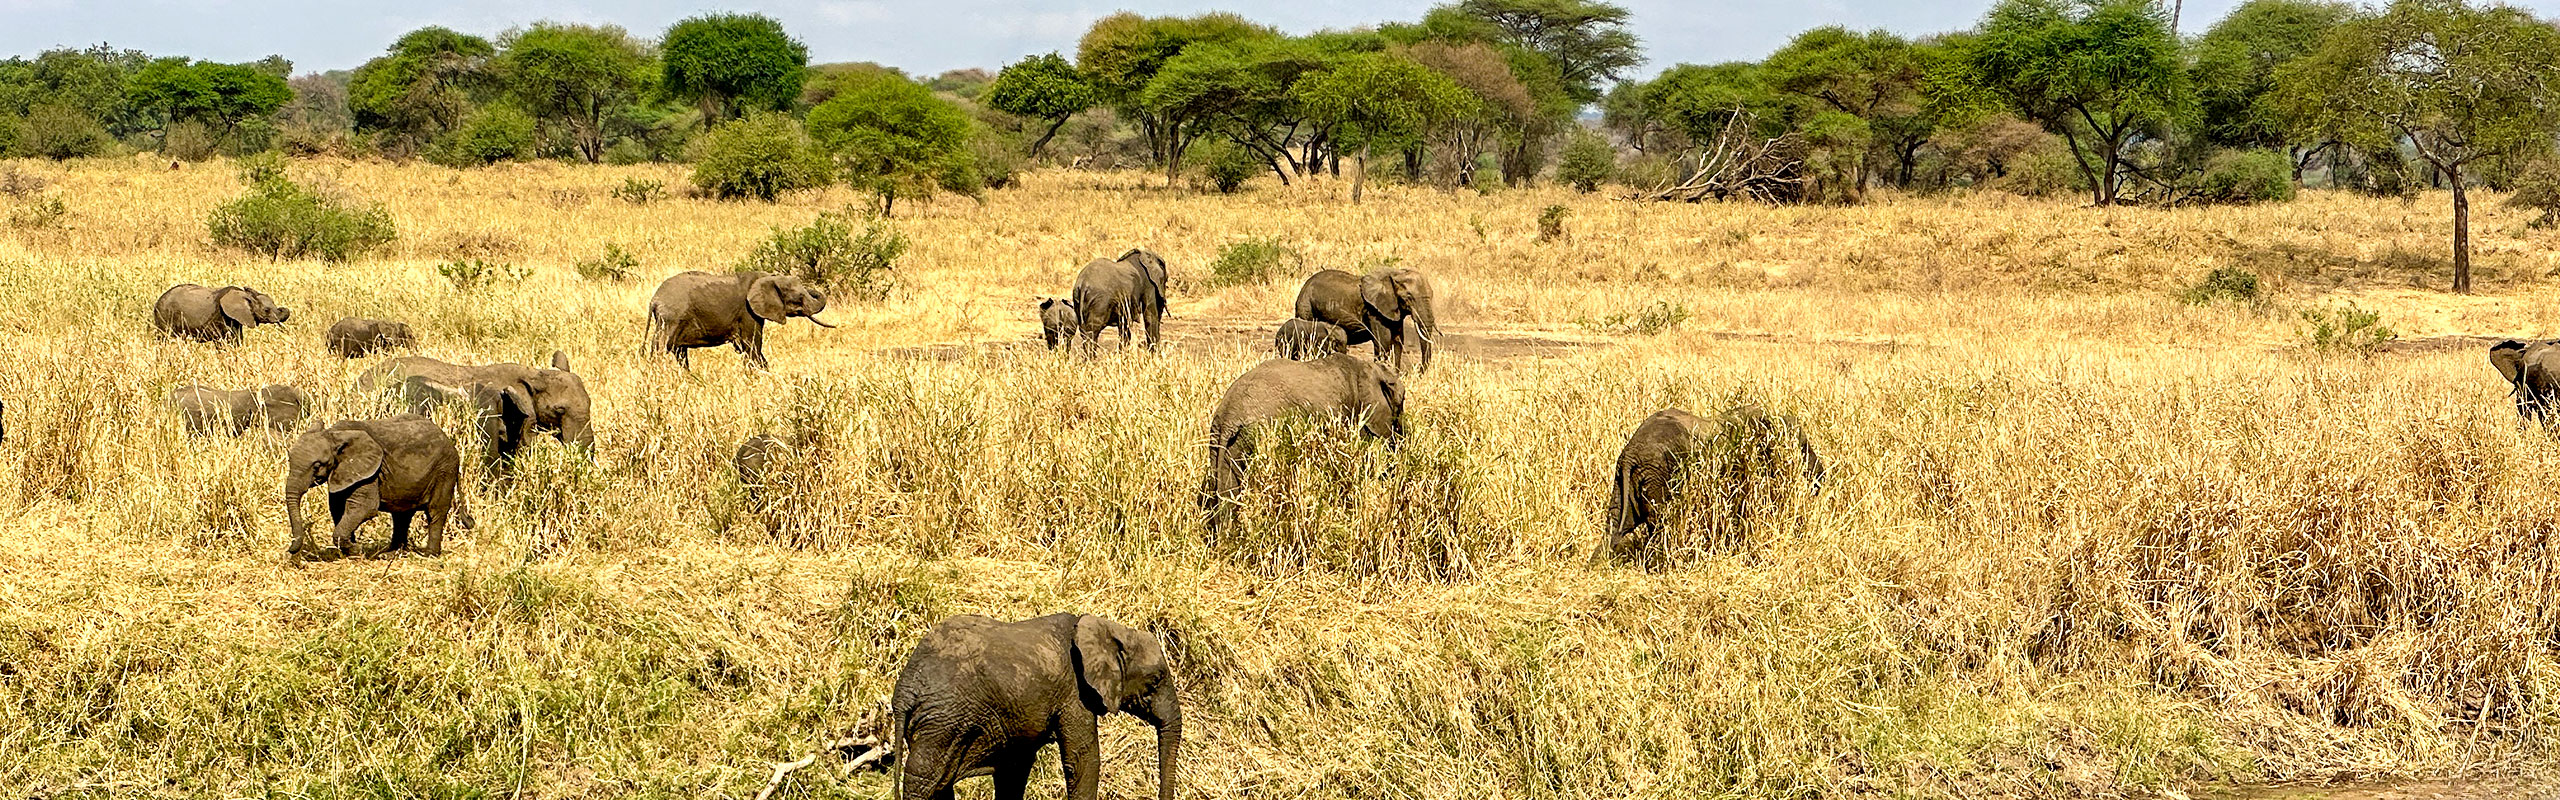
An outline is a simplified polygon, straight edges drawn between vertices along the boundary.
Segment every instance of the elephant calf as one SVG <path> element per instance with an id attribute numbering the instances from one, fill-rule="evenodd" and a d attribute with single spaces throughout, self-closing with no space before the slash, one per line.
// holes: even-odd
<path id="1" fill-rule="evenodd" d="M 2511 393 L 2521 417 L 2527 421 L 2548 425 L 2553 423 L 2554 400 L 2560 398 L 2560 342 L 2549 341 L 2535 342 L 2507 340 L 2492 346 L 2489 352 L 2489 361 L 2511 386 Z"/>
<path id="2" fill-rule="evenodd" d="M 1064 798 L 1095 798 L 1101 762 L 1099 718 L 1119 711 L 1156 727 L 1158 758 L 1158 800 L 1175 800 L 1183 728 L 1179 687 L 1158 637 L 1105 618 L 1062 613 L 1011 623 L 971 614 L 948 619 L 925 634 L 898 674 L 889 710 L 902 779 L 898 800 L 946 800 L 956 782 L 982 769 L 993 772 L 996 798 L 1023 798 L 1038 751 L 1057 742 L 1065 781 Z"/>
<path id="3" fill-rule="evenodd" d="M 270 297 L 254 289 L 236 286 L 214 288 L 193 284 L 183 284 L 170 288 L 154 302 L 154 327 L 166 336 L 206 342 L 242 343 L 245 328 L 263 324 L 279 324 L 290 320 L 292 310 L 278 304 Z"/>
<path id="4" fill-rule="evenodd" d="M 1347 333 L 1341 327 L 1322 322 L 1293 318 L 1282 322 L 1275 333 L 1274 342 L 1275 353 L 1282 358 L 1299 361 L 1313 360 L 1345 352 L 1348 345 Z"/>
<path id="5" fill-rule="evenodd" d="M 1044 343 L 1049 350 L 1072 346 L 1078 334 L 1079 324 L 1076 308 L 1071 300 L 1056 298 L 1041 298 L 1038 305 L 1042 326 Z"/>
<path id="6" fill-rule="evenodd" d="M 1270 360 L 1257 365 L 1233 381 L 1211 417 L 1207 473 L 1200 498 L 1211 531 L 1220 529 L 1233 517 L 1244 478 L 1243 463 L 1252 446 L 1245 433 L 1251 427 L 1296 414 L 1355 422 L 1367 436 L 1394 441 L 1402 437 L 1405 393 L 1399 376 L 1383 365 L 1343 353 L 1310 361 Z"/>
<path id="7" fill-rule="evenodd" d="M 366 318 L 342 318 L 330 326 L 323 339 L 328 351 L 344 359 L 356 359 L 378 352 L 396 349 L 413 349 L 418 341 L 407 323 Z"/>
<path id="8" fill-rule="evenodd" d="M 217 434 L 239 436 L 254 426 L 277 432 L 289 431 L 307 416 L 308 400 L 302 392 L 290 386 L 272 385 L 253 390 L 227 391 L 192 385 L 175 389 L 169 397 L 169 406 L 182 420 L 188 433 L 201 436 Z"/>
<path id="9" fill-rule="evenodd" d="M 511 455 L 535 433 L 552 432 L 562 444 L 592 450 L 594 443 L 590 397 L 581 377 L 572 371 L 566 353 L 554 351 L 549 370 L 511 362 L 468 367 L 421 356 L 406 356 L 389 359 L 367 370 L 356 382 L 360 391 L 400 390 L 412 413 L 425 414 L 435 405 L 454 399 L 465 400 L 480 413 L 477 425 L 495 457 Z"/>
<path id="10" fill-rule="evenodd" d="M 378 420 L 341 422 L 306 432 L 288 449 L 282 492 L 293 539 L 288 554 L 298 558 L 333 559 L 356 554 L 355 530 L 380 512 L 392 515 L 393 535 L 387 544 L 370 554 L 377 556 L 408 550 L 430 556 L 441 554 L 445 527 L 449 521 L 465 529 L 472 527 L 471 515 L 458 497 L 460 456 L 453 440 L 431 420 L 419 415 L 402 415 Z M 329 547 L 313 546 L 300 502 L 313 486 L 326 486 L 334 535 Z M 409 536 L 414 515 L 426 513 L 425 541 L 413 546 Z"/>
<path id="11" fill-rule="evenodd" d="M 669 352 L 682 367 L 689 370 L 688 350 L 729 344 L 744 357 L 749 366 L 760 370 L 769 366 L 763 351 L 762 327 L 768 323 L 781 324 L 800 316 L 823 328 L 835 327 L 816 318 L 827 306 L 825 295 L 796 276 L 749 272 L 719 273 L 692 271 L 670 277 L 655 291 L 649 304 L 650 352 Z"/>
<path id="12" fill-rule="evenodd" d="M 1641 422 L 1628 438 L 1617 461 L 1606 536 L 1593 559 L 1639 560 L 1647 544 L 1662 538 L 1667 514 L 1677 502 L 1706 501 L 1713 503 L 1709 517 L 1697 521 L 1729 536 L 1765 505 L 1791 496 L 1784 486 L 1794 477 L 1785 473 L 1799 468 L 1811 491 L 1820 491 L 1825 467 L 1804 433 L 1792 418 L 1773 415 L 1755 405 L 1743 403 L 1710 420 L 1677 408 L 1660 411 Z M 1800 460 L 1787 464 L 1787 449 Z"/>

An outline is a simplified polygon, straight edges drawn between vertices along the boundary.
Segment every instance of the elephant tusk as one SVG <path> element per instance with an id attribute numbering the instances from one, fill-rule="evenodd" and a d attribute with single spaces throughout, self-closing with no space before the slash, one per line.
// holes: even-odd
<path id="1" fill-rule="evenodd" d="M 838 327 L 827 323 L 813 316 L 807 317 L 814 325 L 828 329 L 833 329 Z"/>

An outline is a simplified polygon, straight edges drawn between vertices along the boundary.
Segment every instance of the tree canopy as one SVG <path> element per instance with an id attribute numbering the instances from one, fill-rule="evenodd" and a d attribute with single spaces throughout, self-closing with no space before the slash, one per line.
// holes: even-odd
<path id="1" fill-rule="evenodd" d="M 533 27 L 503 36 L 499 42 L 502 52 L 493 65 L 510 96 L 536 119 L 564 127 L 578 154 L 590 163 L 602 160 L 610 126 L 621 117 L 618 111 L 639 101 L 653 86 L 658 72 L 649 49 L 619 27 L 537 23 Z"/>
<path id="2" fill-rule="evenodd" d="M 897 74 L 878 74 L 844 87 L 831 99 L 809 112 L 809 134 L 832 155 L 847 182 L 878 195 L 883 216 L 891 213 L 898 198 L 926 196 L 936 189 L 974 195 L 979 187 L 967 146 L 972 127 L 966 113 L 926 88 Z"/>
<path id="3" fill-rule="evenodd" d="M 1056 52 L 1028 57 L 1000 71 L 981 95 L 982 102 L 994 109 L 1019 116 L 1046 121 L 1050 124 L 1029 148 L 1029 154 L 1035 158 L 1072 116 L 1098 103 L 1098 94 L 1076 68 Z"/>
<path id="4" fill-rule="evenodd" d="M 736 119 L 756 110 L 789 110 L 800 96 L 809 56 L 804 44 L 788 35 L 778 21 L 760 14 L 722 14 L 692 17 L 670 26 L 661 43 L 663 91 L 699 106 L 707 122 Z"/>
<path id="5" fill-rule="evenodd" d="M 2004 0 L 1985 17 L 1978 36 L 1966 41 L 1963 59 L 1973 82 L 2019 114 L 2068 139 L 2079 167 L 2098 205 L 2116 204 L 2126 177 L 2126 153 L 2138 138 L 2162 136 L 2190 115 L 2193 98 L 2180 48 L 2161 7 L 2147 0 Z"/>

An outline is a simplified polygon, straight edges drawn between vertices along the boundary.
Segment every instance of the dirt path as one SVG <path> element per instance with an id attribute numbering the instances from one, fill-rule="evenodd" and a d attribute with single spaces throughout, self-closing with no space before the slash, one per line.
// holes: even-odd
<path id="1" fill-rule="evenodd" d="M 2198 791 L 2191 795 L 2196 800 L 2560 800 L 2560 785 L 2530 779 L 2506 777 L 2496 778 L 2433 780 L 2358 787 L 2239 787 Z"/>

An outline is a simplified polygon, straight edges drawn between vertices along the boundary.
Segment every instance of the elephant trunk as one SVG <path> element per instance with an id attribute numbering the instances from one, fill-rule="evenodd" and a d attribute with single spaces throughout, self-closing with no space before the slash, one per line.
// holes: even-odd
<path id="1" fill-rule="evenodd" d="M 1421 356 L 1419 371 L 1427 373 L 1432 361 L 1436 339 L 1439 333 L 1431 303 L 1427 298 L 1415 304 L 1412 309 Z"/>
<path id="2" fill-rule="evenodd" d="M 1158 800 L 1176 800 L 1182 732 L 1182 723 L 1178 701 L 1169 699 L 1175 695 L 1168 685 L 1164 695 L 1168 699 L 1159 703 L 1157 739 L 1159 780 Z"/>
<path id="3" fill-rule="evenodd" d="M 582 418 L 574 418 L 565 421 L 559 434 L 562 441 L 567 444 L 579 447 L 587 456 L 592 457 L 595 449 L 595 440 L 589 420 Z"/>
<path id="4" fill-rule="evenodd" d="M 297 555 L 308 554 L 310 550 L 308 535 L 308 522 L 302 511 L 302 501 L 314 480 L 307 470 L 291 469 L 285 479 L 282 500 L 286 507 L 292 542 L 289 552 Z"/>

